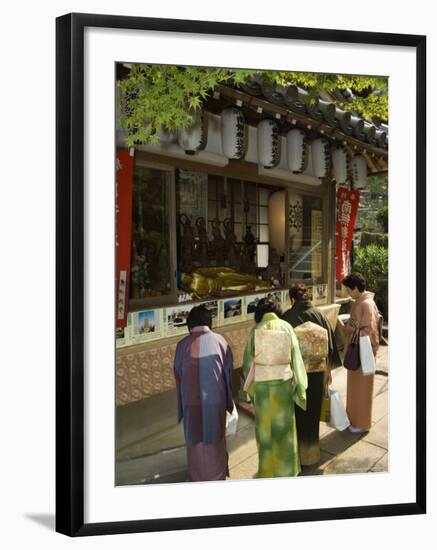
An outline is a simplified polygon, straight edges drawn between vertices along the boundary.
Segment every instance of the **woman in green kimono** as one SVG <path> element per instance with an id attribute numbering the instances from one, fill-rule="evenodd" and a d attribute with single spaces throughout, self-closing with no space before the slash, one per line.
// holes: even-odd
<path id="1" fill-rule="evenodd" d="M 259 301 L 255 313 L 256 325 L 250 335 L 245 349 L 243 365 L 243 374 L 245 378 L 245 388 L 255 407 L 255 429 L 259 460 L 258 477 L 263 478 L 297 476 L 301 471 L 295 420 L 294 403 L 305 410 L 306 400 L 307 376 L 296 336 L 291 325 L 280 319 L 281 312 L 279 307 L 272 299 L 266 298 Z"/>

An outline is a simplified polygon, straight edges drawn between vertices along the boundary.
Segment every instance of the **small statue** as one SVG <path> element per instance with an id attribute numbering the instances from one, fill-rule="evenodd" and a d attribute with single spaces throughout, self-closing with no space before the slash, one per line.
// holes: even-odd
<path id="1" fill-rule="evenodd" d="M 249 257 L 252 262 L 255 260 L 256 248 L 256 239 L 251 230 L 251 226 L 247 224 L 246 229 L 246 233 L 244 237 L 244 239 L 246 251 Z"/>
<path id="2" fill-rule="evenodd" d="M 194 234 L 190 219 L 185 214 L 181 214 L 179 218 L 180 224 L 183 228 L 181 239 L 181 264 L 180 268 L 182 272 L 190 273 L 193 269 L 193 256 L 194 238 Z"/>
<path id="3" fill-rule="evenodd" d="M 146 294 L 146 290 L 150 289 L 151 283 L 149 273 L 149 264 L 147 261 L 147 251 L 145 245 L 140 254 L 138 254 L 136 245 L 134 241 L 132 250 L 131 273 L 131 298 L 143 298 Z"/>
<path id="4" fill-rule="evenodd" d="M 249 254 L 248 254 L 246 249 L 243 249 L 240 259 L 239 269 L 242 273 L 251 274 L 255 275 L 257 272 L 257 267 L 255 262 L 251 260 Z"/>
<path id="5" fill-rule="evenodd" d="M 270 246 L 269 249 L 269 265 L 267 269 L 267 278 L 270 280 L 275 280 L 279 285 L 281 280 L 280 261 L 281 263 L 280 257 L 277 252 L 276 249 Z"/>
<path id="6" fill-rule="evenodd" d="M 220 221 L 217 219 L 211 221 L 213 239 L 210 243 L 210 248 L 213 256 L 215 256 L 216 262 L 216 266 L 220 266 L 224 265 L 226 252 L 225 251 L 225 241 L 221 233 L 220 226 Z"/>
<path id="7" fill-rule="evenodd" d="M 232 267 L 237 267 L 239 262 L 239 256 L 236 243 L 236 237 L 234 231 L 234 226 L 233 222 L 231 218 L 226 218 L 223 222 L 225 237 L 225 243 L 228 257 L 229 265 Z"/>
<path id="8" fill-rule="evenodd" d="M 206 224 L 204 217 L 199 217 L 196 221 L 196 225 L 198 237 L 198 253 L 199 261 L 201 266 L 208 266 L 208 244 Z"/>
<path id="9" fill-rule="evenodd" d="M 251 230 L 251 226 L 246 226 L 246 233 L 243 240 L 244 240 L 243 250 L 240 259 L 240 269 L 245 273 L 249 273 L 254 274 L 257 272 L 257 268 L 255 260 L 256 250 L 256 239 Z"/>

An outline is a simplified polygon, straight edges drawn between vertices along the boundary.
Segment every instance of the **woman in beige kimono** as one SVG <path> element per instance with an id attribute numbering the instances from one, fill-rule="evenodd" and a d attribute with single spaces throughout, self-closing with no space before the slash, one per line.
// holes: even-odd
<path id="1" fill-rule="evenodd" d="M 369 335 L 375 358 L 379 345 L 379 332 L 378 328 L 379 318 L 379 313 L 374 300 L 374 293 L 367 291 L 365 278 L 359 273 L 355 272 L 350 274 L 343 279 L 342 283 L 346 288 L 349 294 L 354 300 L 351 310 L 349 322 L 345 326 L 345 354 L 355 329 L 359 328 L 361 336 Z M 373 388 L 374 384 L 374 375 L 363 375 L 361 368 L 353 371 L 348 369 L 347 378 L 347 402 L 346 409 L 351 425 L 348 429 L 354 433 L 366 432 L 370 429 L 372 421 Z"/>

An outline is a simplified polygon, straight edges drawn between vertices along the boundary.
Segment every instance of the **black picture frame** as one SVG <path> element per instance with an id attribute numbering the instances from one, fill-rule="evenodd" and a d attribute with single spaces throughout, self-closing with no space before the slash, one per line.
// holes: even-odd
<path id="1" fill-rule="evenodd" d="M 425 36 L 228 23 L 86 14 L 68 14 L 56 19 L 56 160 L 56 209 L 56 277 L 56 343 L 56 531 L 71 536 L 78 536 L 282 523 L 418 514 L 426 513 L 426 375 L 424 367 L 426 363 L 426 183 L 426 40 Z M 416 88 L 416 248 L 417 252 L 416 273 L 417 290 L 416 305 L 416 497 L 415 501 L 395 504 L 209 516 L 183 517 L 100 523 L 84 523 L 84 267 L 84 31 L 85 27 L 95 27 L 236 36 L 309 40 L 327 42 L 355 43 L 406 47 L 415 49 L 417 63 Z"/>

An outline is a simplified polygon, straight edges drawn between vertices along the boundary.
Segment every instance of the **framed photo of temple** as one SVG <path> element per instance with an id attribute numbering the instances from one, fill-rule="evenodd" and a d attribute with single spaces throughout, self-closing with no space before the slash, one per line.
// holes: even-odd
<path id="1" fill-rule="evenodd" d="M 425 299 L 425 37 L 421 36 L 70 13 L 57 19 L 57 531 L 73 536 L 425 513 Z"/>

